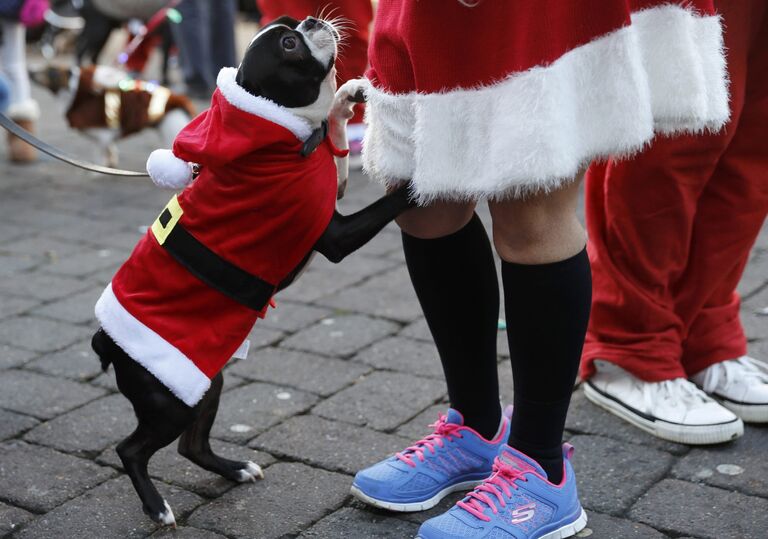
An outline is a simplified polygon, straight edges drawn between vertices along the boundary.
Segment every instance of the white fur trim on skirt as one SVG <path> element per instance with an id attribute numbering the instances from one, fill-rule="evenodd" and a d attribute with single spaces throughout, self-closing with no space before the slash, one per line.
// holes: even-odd
<path id="1" fill-rule="evenodd" d="M 367 85 L 366 130 L 363 158 L 364 167 L 371 176 L 389 185 L 411 179 L 415 194 L 422 205 L 436 199 L 472 200 L 482 198 L 501 199 L 554 189 L 573 178 L 587 163 L 600 158 L 629 156 L 641 150 L 656 134 L 717 131 L 729 120 L 728 84 L 720 17 L 702 16 L 673 4 L 633 13 L 631 24 L 570 51 L 551 64 L 516 73 L 494 85 L 429 94 L 389 94 Z"/>
<path id="2" fill-rule="evenodd" d="M 111 283 L 105 289 L 95 307 L 95 314 L 104 330 L 125 353 L 149 371 L 175 395 L 186 404 L 191 407 L 198 403 L 210 386 L 211 381 L 188 357 L 150 328 L 145 325 L 124 308 L 115 295 Z"/>

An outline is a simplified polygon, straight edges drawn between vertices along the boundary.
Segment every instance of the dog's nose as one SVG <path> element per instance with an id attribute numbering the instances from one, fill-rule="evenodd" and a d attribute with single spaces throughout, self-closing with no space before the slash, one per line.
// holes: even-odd
<path id="1" fill-rule="evenodd" d="M 313 17 L 309 17 L 304 21 L 304 25 L 305 29 L 309 30 L 313 28 L 317 25 L 319 21 Z"/>

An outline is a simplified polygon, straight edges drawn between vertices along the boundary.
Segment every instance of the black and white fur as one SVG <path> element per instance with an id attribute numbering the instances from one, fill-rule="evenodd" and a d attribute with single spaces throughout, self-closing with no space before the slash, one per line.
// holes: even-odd
<path id="1" fill-rule="evenodd" d="M 179 453 L 205 469 L 237 482 L 254 481 L 264 475 L 254 462 L 229 460 L 214 454 L 209 443 L 209 434 L 217 412 L 223 381 L 222 372 L 213 379 L 210 388 L 197 405 L 189 407 L 137 362 L 131 359 L 102 329 L 93 336 L 92 345 L 106 370 L 110 363 L 114 365 L 119 390 L 131 401 L 138 420 L 137 429 L 117 446 L 117 452 L 143 504 L 144 511 L 156 522 L 167 525 L 176 525 L 173 513 L 150 480 L 147 470 L 148 461 L 155 452 L 180 437 L 178 447 Z M 253 94 L 265 97 L 292 110 L 316 126 L 329 115 L 334 97 L 335 81 L 336 33 L 329 24 L 312 18 L 307 19 L 300 24 L 295 20 L 283 18 L 260 32 L 249 45 L 237 76 L 237 83 Z M 335 263 L 366 243 L 389 222 L 411 206 L 405 188 L 387 195 L 355 214 L 344 216 L 336 211 L 321 238 L 304 259 L 277 288 L 282 290 L 296 279 L 317 250 Z M 351 112 L 354 85 L 340 94 L 333 109 L 343 123 Z"/>

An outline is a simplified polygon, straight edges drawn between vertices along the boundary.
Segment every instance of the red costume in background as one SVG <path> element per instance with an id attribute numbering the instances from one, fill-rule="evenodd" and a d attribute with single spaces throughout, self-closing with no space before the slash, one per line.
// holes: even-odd
<path id="1" fill-rule="evenodd" d="M 221 258 L 276 287 L 307 255 L 328 225 L 335 207 L 337 188 L 336 170 L 330 144 L 322 144 L 306 158 L 299 153 L 311 130 L 309 124 L 286 109 L 260 97 L 253 96 L 235 84 L 236 68 L 223 68 L 209 109 L 197 117 L 178 134 L 172 152 L 181 160 L 201 164 L 200 176 L 177 197 L 183 213 L 178 224 Z M 260 313 L 234 300 L 196 278 L 161 246 L 150 229 L 118 272 L 97 303 L 96 314 L 104 330 L 132 358 L 144 366 L 185 403 L 193 407 L 209 387 L 210 381 L 244 342 Z"/>
<path id="2" fill-rule="evenodd" d="M 653 382 L 689 376 L 719 362 L 744 356 L 747 344 L 739 316 L 740 300 L 736 290 L 753 244 L 768 213 L 768 14 L 765 1 L 719 2 L 727 30 L 725 37 L 729 69 L 732 116 L 724 130 L 716 134 L 659 139 L 636 159 L 593 165 L 587 173 L 586 190 L 587 223 L 594 284 L 592 315 L 583 355 L 582 376 L 587 377 L 594 373 L 593 359 L 609 359 L 642 380 Z"/>

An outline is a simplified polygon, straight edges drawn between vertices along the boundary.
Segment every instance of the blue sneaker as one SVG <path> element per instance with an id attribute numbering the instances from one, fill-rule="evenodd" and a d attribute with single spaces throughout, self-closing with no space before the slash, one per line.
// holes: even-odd
<path id="1" fill-rule="evenodd" d="M 446 513 L 424 522 L 418 532 L 417 539 L 453 539 L 460 538 L 483 539 L 560 539 L 573 536 L 586 526 L 587 517 L 578 500 L 575 477 L 570 461 L 574 448 L 569 444 L 564 444 L 564 473 L 562 482 L 558 485 L 550 483 L 541 467 L 533 460 L 509 446 L 505 446 L 493 466 L 493 474 Z"/>
<path id="2" fill-rule="evenodd" d="M 405 512 L 426 510 L 434 506 L 447 495 L 456 491 L 468 490 L 478 485 L 491 474 L 494 460 L 504 446 L 509 434 L 509 420 L 503 413 L 498 433 L 493 440 L 486 440 L 472 428 L 463 426 L 463 417 L 457 410 L 449 409 L 447 415 L 440 415 L 438 421 L 430 426 L 434 428 L 434 432 L 401 452 L 357 473 L 350 491 L 355 497 L 368 504 L 393 511 Z"/>

